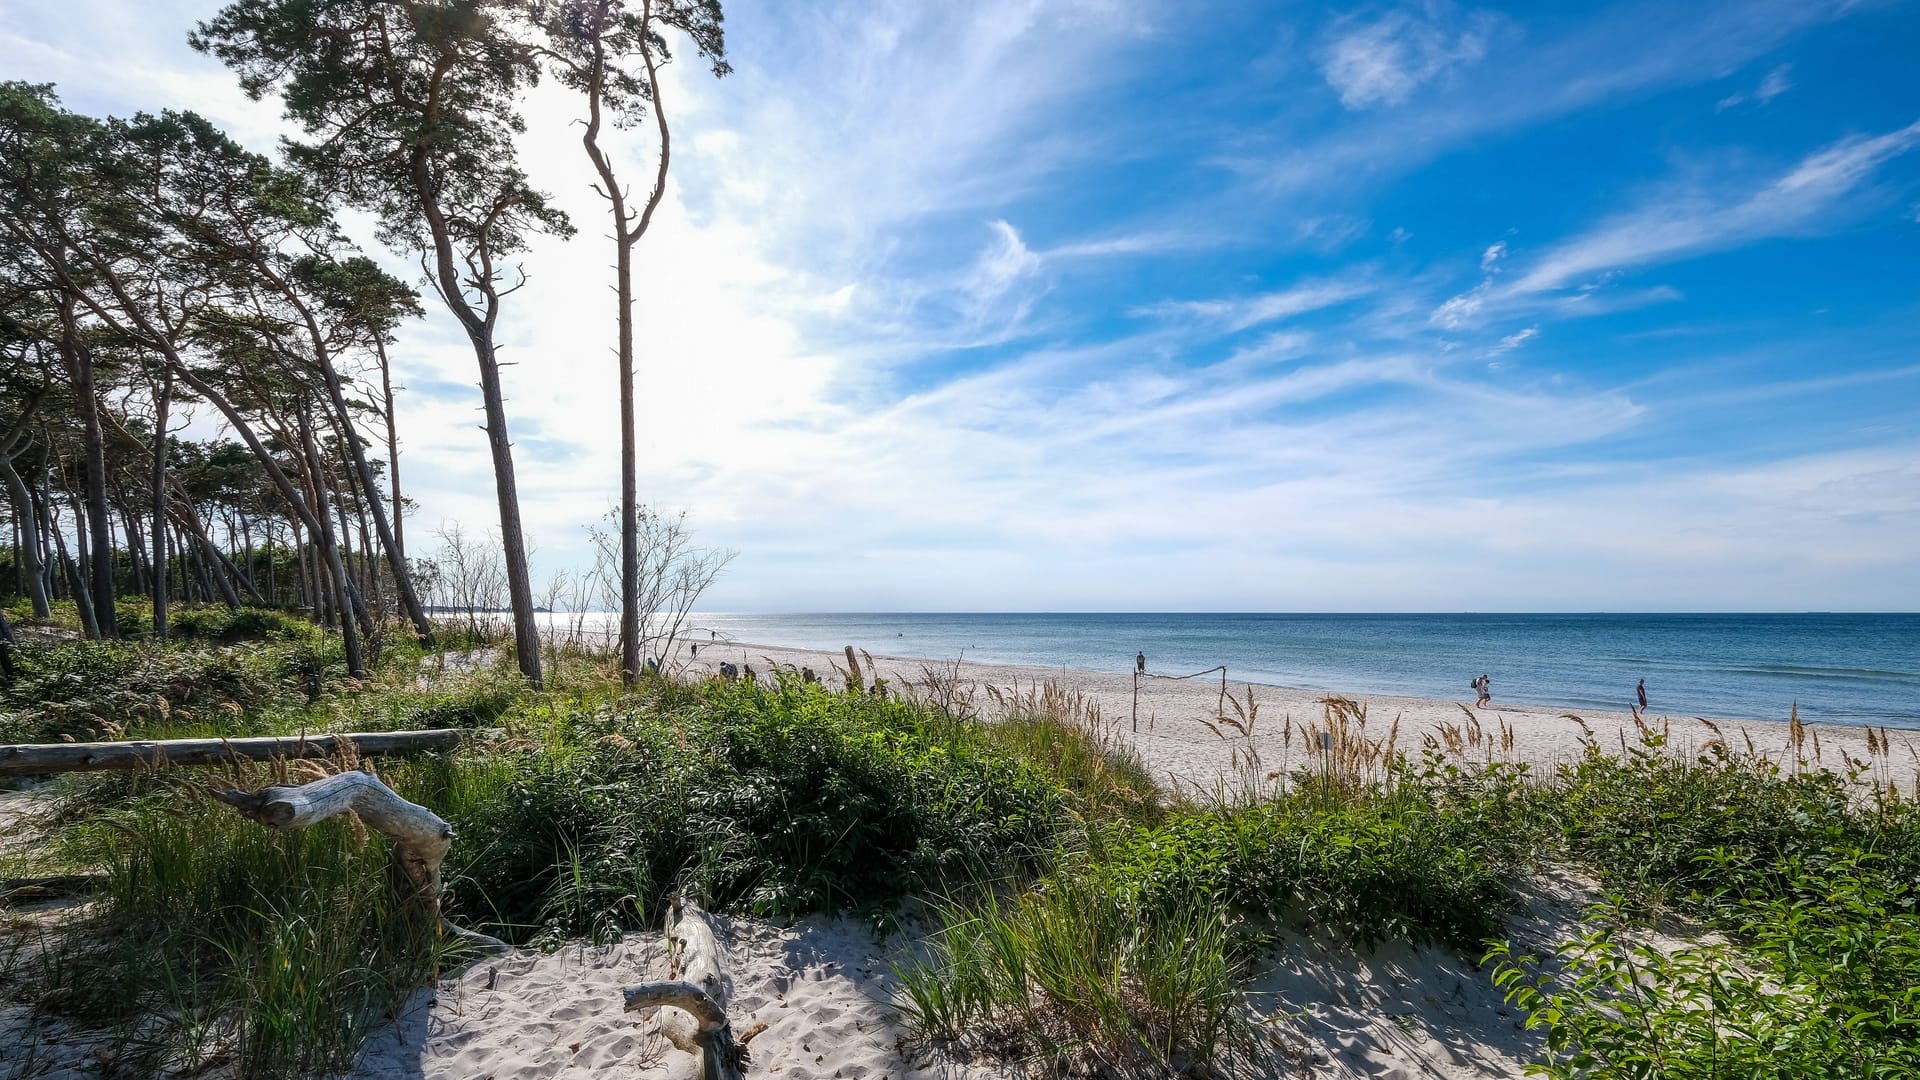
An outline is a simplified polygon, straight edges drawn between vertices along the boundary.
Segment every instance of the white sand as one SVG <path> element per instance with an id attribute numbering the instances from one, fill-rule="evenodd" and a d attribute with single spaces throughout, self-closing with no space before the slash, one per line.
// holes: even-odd
<path id="1" fill-rule="evenodd" d="M 660 1039 L 651 1013 L 624 1013 L 621 990 L 631 984 L 667 977 L 661 934 L 631 934 L 620 944 L 602 947 L 573 945 L 547 955 L 523 950 L 477 965 L 436 990 L 420 992 L 397 1023 L 368 1046 L 355 1078 L 438 1078 L 693 1077 L 693 1059 Z M 897 946 L 880 945 L 862 926 L 843 920 L 807 919 L 790 926 L 713 916 L 734 998 L 730 1016 L 737 1035 L 748 1038 L 748 1074 L 791 1080 L 995 1076 L 994 1072 L 949 1066 L 908 1048 L 891 1003 L 895 982 L 886 964 Z"/>
<path id="2" fill-rule="evenodd" d="M 659 934 L 636 934 L 611 947 L 571 946 L 546 955 L 525 950 L 478 964 L 436 989 L 419 993 L 397 1023 L 372 1041 L 350 1080 L 491 1078 L 642 1077 L 690 1080 L 693 1060 L 664 1043 L 649 1017 L 622 1012 L 622 988 L 663 975 L 665 963 Z M 1338 1080 L 1386 1077 L 1486 1080 L 1521 1076 L 1541 1045 L 1472 960 L 1447 950 L 1388 943 L 1366 954 L 1323 933 L 1285 932 L 1252 983 L 1250 999 L 1283 1038 L 1283 1057 L 1300 1075 Z M 1021 1066 L 959 1063 L 911 1043 L 892 1005 L 897 984 L 886 965 L 912 946 L 898 937 L 883 943 L 852 922 L 811 917 L 789 927 L 714 917 L 733 989 L 735 1031 L 751 1034 L 748 1075 L 853 1080 L 982 1080 L 1027 1076 Z M 1589 883 L 1559 875 L 1538 880 L 1526 908 L 1507 923 L 1517 949 L 1543 953 L 1568 935 L 1595 893 Z"/>

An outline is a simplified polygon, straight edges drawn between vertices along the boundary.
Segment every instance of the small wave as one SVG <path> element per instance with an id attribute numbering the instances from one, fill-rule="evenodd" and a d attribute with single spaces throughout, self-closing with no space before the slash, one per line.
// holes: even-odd
<path id="1" fill-rule="evenodd" d="M 1728 669 L 1732 670 L 1815 676 L 1849 676 L 1883 678 L 1920 678 L 1920 673 L 1866 668 L 1846 668 L 1775 664 L 1761 664 Z"/>

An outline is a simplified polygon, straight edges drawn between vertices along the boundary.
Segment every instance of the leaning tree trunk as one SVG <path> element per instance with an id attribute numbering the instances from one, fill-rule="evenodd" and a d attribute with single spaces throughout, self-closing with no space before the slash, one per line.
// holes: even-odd
<path id="1" fill-rule="evenodd" d="M 488 312 L 483 316 L 464 299 L 467 284 L 456 265 L 449 223 L 439 201 L 439 186 L 432 174 L 429 148 L 422 144 L 411 151 L 410 167 L 415 195 L 433 241 L 435 274 L 440 294 L 467 334 L 477 360 L 501 522 L 501 541 L 509 589 L 519 670 L 537 690 L 543 685 L 539 631 L 535 616 L 531 582 L 498 362 L 494 344 L 494 318 L 500 302 L 492 281 L 483 278 L 475 283 L 488 294 Z"/>
<path id="2" fill-rule="evenodd" d="M 156 398 L 156 422 L 152 453 L 151 494 L 152 514 L 155 525 L 152 539 L 153 579 L 153 633 L 157 640 L 166 641 L 168 626 L 168 565 L 166 517 L 167 513 L 167 434 L 173 378 L 171 368 L 163 364 L 161 385 Z"/>
<path id="3" fill-rule="evenodd" d="M 0 479 L 4 481 L 16 505 L 15 521 L 21 538 L 18 548 L 27 590 L 36 620 L 45 620 L 51 615 L 44 562 L 42 556 L 42 539 L 38 526 L 38 514 L 35 502 L 9 456 L 0 455 Z"/>
<path id="4" fill-rule="evenodd" d="M 333 585 L 346 657 L 350 674 L 357 678 L 364 676 L 365 670 L 360 648 L 359 623 L 355 609 L 353 586 L 347 576 L 332 529 L 324 479 L 318 472 L 321 461 L 307 417 L 302 414 L 299 425 L 301 437 L 307 459 L 315 520 L 318 524 L 320 545 L 326 553 L 328 575 Z"/>
<path id="5" fill-rule="evenodd" d="M 432 626 L 413 582 L 395 531 L 381 502 L 366 455 L 356 436 L 339 377 L 330 361 L 323 359 L 319 364 L 338 425 L 360 488 L 372 516 L 395 583 L 395 588 L 404 612 L 424 641 L 431 642 Z M 393 513 L 397 519 L 399 511 L 397 502 Z M 382 349 L 383 378 L 385 368 L 384 353 Z M 388 406 L 391 410 L 390 390 Z"/>
<path id="6" fill-rule="evenodd" d="M 394 396 L 391 379 L 390 362 L 386 352 L 386 344 L 381 336 L 376 336 L 375 348 L 380 368 L 388 451 L 388 468 L 391 491 L 391 504 L 392 553 L 404 564 L 406 559 L 404 537 L 404 509 L 401 483 Z"/>
<path id="7" fill-rule="evenodd" d="M 71 290 L 62 289 L 60 305 L 61 330 L 59 351 L 72 379 L 84 440 L 87 515 L 93 549 L 91 595 L 98 635 L 104 638 L 116 637 L 112 544 L 107 517 L 106 475 L 103 434 L 91 355 L 80 340 L 76 313 L 77 301 Z"/>

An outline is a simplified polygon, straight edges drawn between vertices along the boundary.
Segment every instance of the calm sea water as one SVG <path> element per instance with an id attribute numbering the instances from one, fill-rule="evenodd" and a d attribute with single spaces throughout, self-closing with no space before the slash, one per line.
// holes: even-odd
<path id="1" fill-rule="evenodd" d="M 1625 711 L 1644 677 L 1655 714 L 1784 720 L 1795 703 L 1808 720 L 1920 728 L 1920 614 L 817 614 L 699 613 L 692 622 L 738 641 L 835 650 L 849 644 L 877 653 L 1127 672 L 1142 649 L 1153 671 L 1179 675 L 1224 663 L 1232 680 L 1294 688 L 1472 700 L 1469 679 L 1488 672 L 1497 702 Z"/>

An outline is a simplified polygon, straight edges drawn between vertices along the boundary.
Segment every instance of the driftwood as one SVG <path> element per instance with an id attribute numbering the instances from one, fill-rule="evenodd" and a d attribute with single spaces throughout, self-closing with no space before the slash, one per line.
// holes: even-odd
<path id="1" fill-rule="evenodd" d="M 734 1036 L 726 1014 L 728 994 L 721 963 L 719 947 L 706 913 L 693 901 L 683 897 L 675 903 L 675 921 L 668 934 L 673 953 L 672 979 L 636 985 L 625 990 L 625 1011 L 665 1005 L 659 1024 L 662 1034 L 679 1049 L 696 1055 L 702 1080 L 741 1080 L 745 1052 Z"/>
<path id="2" fill-rule="evenodd" d="M 108 770 L 132 770 L 165 766 L 220 765 L 272 759 L 330 759 L 350 746 L 358 757 L 410 754 L 455 748 L 472 733 L 456 728 L 423 731 L 226 739 L 190 739 L 84 743 L 0 745 L 0 777 Z"/>
<path id="3" fill-rule="evenodd" d="M 392 839 L 396 862 L 416 888 L 418 897 L 429 904 L 444 932 L 487 948 L 504 950 L 509 946 L 495 938 L 457 927 L 438 917 L 442 892 L 441 865 L 455 837 L 451 825 L 429 809 L 407 801 L 371 773 L 350 770 L 297 786 L 272 786 L 255 793 L 240 791 L 214 791 L 214 797 L 251 819 L 275 830 L 299 829 L 350 811 L 369 828 Z"/>

